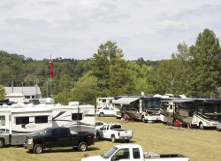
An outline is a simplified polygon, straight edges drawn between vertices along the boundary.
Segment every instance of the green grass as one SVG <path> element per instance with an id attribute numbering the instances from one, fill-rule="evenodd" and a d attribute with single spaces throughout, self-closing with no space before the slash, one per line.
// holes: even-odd
<path id="1" fill-rule="evenodd" d="M 126 123 L 114 117 L 106 117 L 102 118 L 98 117 L 95 119 L 107 123 L 121 123 L 124 128 L 133 130 L 134 137 L 130 141 L 129 143 L 124 143 L 120 142 L 114 143 L 108 140 L 96 141 L 94 145 L 89 147 L 87 152 L 80 152 L 72 150 L 72 148 L 59 149 L 45 150 L 43 154 L 36 154 L 30 153 L 22 147 L 9 147 L 0 149 L 0 161 L 30 161 L 28 160 L 37 161 L 44 161 L 48 160 L 52 161 L 59 160 L 70 160 L 79 161 L 86 153 L 90 156 L 99 155 L 104 153 L 110 149 L 113 146 L 117 144 L 130 144 L 132 143 L 141 145 L 146 152 L 150 151 L 161 154 L 172 154 L 179 153 L 188 156 L 190 159 L 190 161 L 215 161 L 220 160 L 221 156 L 221 132 L 214 129 L 207 129 L 205 130 L 195 129 L 187 131 L 187 130 L 168 129 L 167 126 L 161 123 L 149 124 L 140 122 Z"/>

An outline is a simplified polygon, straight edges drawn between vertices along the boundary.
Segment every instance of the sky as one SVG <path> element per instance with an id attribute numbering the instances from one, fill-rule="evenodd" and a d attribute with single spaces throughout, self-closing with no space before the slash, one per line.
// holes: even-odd
<path id="1" fill-rule="evenodd" d="M 213 31 L 218 39 L 221 40 L 221 0 L 62 0 L 64 1 L 56 0 L 1 0 L 0 7 L 0 50 L 13 54 L 23 55 L 27 58 L 30 57 L 37 60 L 47 59 L 51 56 L 52 59 L 59 58 L 84 59 L 92 58 L 94 53 L 96 53 L 100 45 L 109 41 L 116 42 L 117 47 L 123 50 L 124 59 L 129 60 L 136 60 L 141 57 L 145 60 L 156 61 L 154 60 L 171 59 L 171 53 L 177 53 L 177 45 L 184 42 L 189 46 L 194 45 L 198 36 L 206 28 Z"/>

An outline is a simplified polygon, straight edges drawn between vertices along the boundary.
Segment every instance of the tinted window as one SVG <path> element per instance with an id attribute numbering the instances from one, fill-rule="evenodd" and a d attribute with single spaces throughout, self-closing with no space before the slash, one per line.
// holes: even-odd
<path id="1" fill-rule="evenodd" d="M 139 148 L 133 148 L 133 158 L 136 159 L 140 159 L 140 153 Z"/>
<path id="2" fill-rule="evenodd" d="M 48 116 L 36 116 L 35 119 L 35 123 L 38 124 L 44 123 L 48 123 Z"/>
<path id="3" fill-rule="evenodd" d="M 69 134 L 69 130 L 67 129 L 60 129 L 60 135 L 68 135 Z"/>
<path id="4" fill-rule="evenodd" d="M 73 113 L 72 116 L 72 120 L 82 120 L 82 113 Z"/>
<path id="5" fill-rule="evenodd" d="M 128 147 L 127 149 L 120 149 L 115 155 L 115 160 L 128 159 L 130 159 L 129 151 Z"/>
<path id="6" fill-rule="evenodd" d="M 110 109 L 106 107 L 104 108 L 102 109 L 104 110 L 108 110 Z"/>
<path id="7" fill-rule="evenodd" d="M 16 117 L 16 125 L 27 124 L 29 124 L 29 117 Z"/>
<path id="8" fill-rule="evenodd" d="M 52 129 L 51 134 L 53 136 L 58 136 L 59 134 L 59 133 L 58 129 Z"/>

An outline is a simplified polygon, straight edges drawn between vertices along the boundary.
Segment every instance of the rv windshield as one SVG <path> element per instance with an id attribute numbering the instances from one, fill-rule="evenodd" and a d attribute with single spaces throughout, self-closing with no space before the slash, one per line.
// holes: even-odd
<path id="1" fill-rule="evenodd" d="M 148 102 L 148 108 L 151 109 L 156 110 L 160 109 L 160 99 L 150 99 Z"/>
<path id="2" fill-rule="evenodd" d="M 102 155 L 100 156 L 104 158 L 109 158 L 114 152 L 118 150 L 118 148 L 114 146 L 115 147 L 113 147 L 106 153 Z"/>
<path id="3" fill-rule="evenodd" d="M 205 103 L 205 114 L 215 114 L 213 113 L 221 114 L 221 106 L 218 102 L 218 104 L 210 103 Z"/>

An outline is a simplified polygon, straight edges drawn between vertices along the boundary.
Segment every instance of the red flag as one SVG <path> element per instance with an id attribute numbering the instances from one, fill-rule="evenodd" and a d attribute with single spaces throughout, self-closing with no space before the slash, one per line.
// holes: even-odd
<path id="1" fill-rule="evenodd" d="M 50 77 L 53 77 L 52 67 L 51 60 L 51 56 L 49 60 L 50 65 L 49 66 L 49 70 L 50 72 L 49 71 Z"/>

